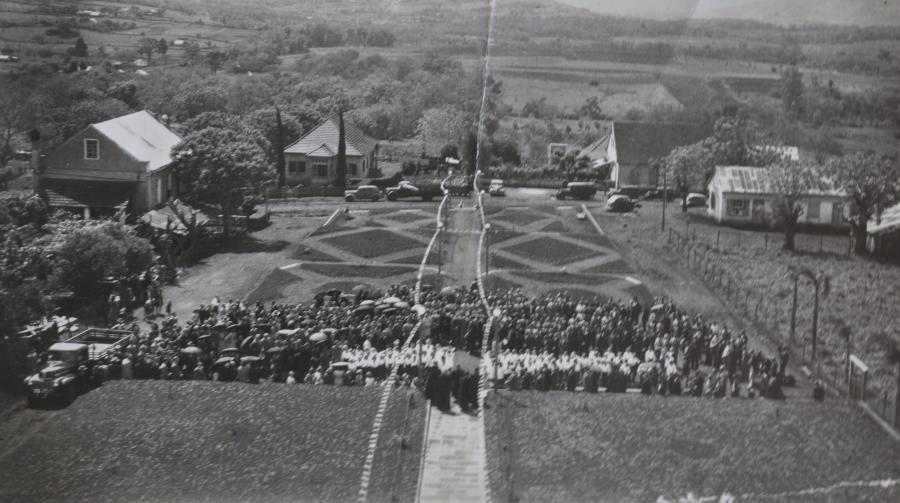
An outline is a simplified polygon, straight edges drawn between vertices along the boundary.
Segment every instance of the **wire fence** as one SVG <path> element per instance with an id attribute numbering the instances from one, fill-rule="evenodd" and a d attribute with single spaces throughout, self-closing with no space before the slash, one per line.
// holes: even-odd
<path id="1" fill-rule="evenodd" d="M 825 347 L 821 338 L 814 358 L 810 333 L 798 334 L 784 329 L 791 326 L 792 304 L 772 295 L 769 289 L 754 288 L 747 285 L 746 279 L 733 271 L 722 253 L 722 241 L 710 243 L 706 241 L 709 235 L 703 232 L 701 226 L 692 226 L 690 233 L 669 228 L 668 243 L 686 265 L 701 277 L 707 285 L 719 294 L 733 312 L 750 322 L 757 333 L 786 348 L 792 361 L 797 361 L 809 371 L 811 377 L 822 381 L 830 392 L 836 397 L 849 398 L 854 385 L 851 378 L 849 359 L 841 358 L 841 354 Z M 897 392 L 895 386 L 879 389 L 867 383 L 852 397 L 868 404 L 872 410 L 878 412 L 886 422 L 900 428 L 900 414 L 895 403 Z"/>
<path id="2" fill-rule="evenodd" d="M 784 232 L 774 231 L 746 230 L 703 224 L 693 223 L 689 220 L 685 220 L 685 227 L 678 231 L 696 241 L 702 241 L 719 250 L 776 249 L 782 247 L 785 239 Z M 815 234 L 804 232 L 799 232 L 794 235 L 795 250 L 811 253 L 828 253 L 840 255 L 850 255 L 853 251 L 853 239 L 849 234 Z"/>

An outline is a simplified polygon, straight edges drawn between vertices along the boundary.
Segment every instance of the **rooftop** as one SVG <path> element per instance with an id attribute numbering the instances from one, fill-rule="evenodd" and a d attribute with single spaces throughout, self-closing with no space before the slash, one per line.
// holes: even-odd
<path id="1" fill-rule="evenodd" d="M 81 208 L 125 208 L 135 190 L 136 182 L 100 181 L 64 179 L 42 178 L 40 182 L 39 192 L 50 207 Z"/>
<path id="2" fill-rule="evenodd" d="M 148 171 L 152 172 L 167 165 L 171 162 L 171 150 L 183 139 L 146 111 L 140 111 L 93 125 L 94 128 L 136 159 L 148 163 Z"/>
<path id="3" fill-rule="evenodd" d="M 753 194 L 766 194 L 771 193 L 768 170 L 761 167 L 733 166 L 717 166 L 713 180 L 721 184 L 723 192 Z M 831 196 L 841 197 L 845 195 L 843 191 L 833 185 L 829 180 L 819 177 L 808 177 L 805 181 L 808 195 Z"/>
<path id="4" fill-rule="evenodd" d="M 285 149 L 285 153 L 313 155 L 330 157 L 335 155 L 338 150 L 339 136 L 339 126 L 337 116 L 332 116 L 322 122 Z M 375 149 L 377 142 L 363 133 L 362 131 L 345 120 L 346 156 L 362 156 L 367 155 Z"/>

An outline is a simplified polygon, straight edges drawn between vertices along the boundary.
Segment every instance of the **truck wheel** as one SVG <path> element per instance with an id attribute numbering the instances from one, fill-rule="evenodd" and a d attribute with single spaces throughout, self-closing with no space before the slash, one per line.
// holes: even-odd
<path id="1" fill-rule="evenodd" d="M 345 201 L 348 202 L 352 202 L 355 200 L 354 196 L 350 195 L 348 195 L 345 197 Z"/>

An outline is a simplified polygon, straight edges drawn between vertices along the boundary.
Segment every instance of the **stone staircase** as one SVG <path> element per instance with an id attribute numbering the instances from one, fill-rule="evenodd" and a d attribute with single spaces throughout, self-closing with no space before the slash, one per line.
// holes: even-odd
<path id="1" fill-rule="evenodd" d="M 482 418 L 458 412 L 444 413 L 433 408 L 428 426 L 426 451 L 420 483 L 419 502 L 441 502 L 487 503 L 488 499 L 486 476 L 486 463 L 484 422 Z"/>

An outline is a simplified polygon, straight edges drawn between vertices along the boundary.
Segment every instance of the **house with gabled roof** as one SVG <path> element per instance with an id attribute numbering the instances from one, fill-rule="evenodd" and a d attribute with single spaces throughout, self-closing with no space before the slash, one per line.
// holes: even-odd
<path id="1" fill-rule="evenodd" d="M 339 119 L 335 115 L 321 122 L 284 150 L 286 165 L 286 184 L 291 185 L 332 185 L 336 179 L 337 158 L 339 139 Z M 377 140 L 369 137 L 358 128 L 345 120 L 345 133 L 347 176 L 349 178 L 365 176 L 368 170 L 377 166 L 377 155 L 379 146 Z"/>
<path id="2" fill-rule="evenodd" d="M 36 191 L 53 208 L 62 208 L 83 212 L 86 218 L 99 215 L 111 215 L 125 209 L 136 215 L 160 206 L 177 194 L 178 183 L 170 169 L 172 148 L 183 139 L 146 111 L 140 111 L 89 126 L 49 151 L 45 156 L 35 156 Z"/>
<path id="3" fill-rule="evenodd" d="M 772 202 L 778 197 L 771 188 L 768 169 L 764 167 L 732 166 L 717 166 L 713 176 L 708 183 L 707 214 L 720 223 L 760 225 L 766 225 L 772 212 Z M 797 223 L 814 226 L 843 227 L 848 226 L 848 198 L 845 192 L 825 178 L 812 176 L 805 180 L 805 197 L 802 203 L 803 211 Z"/>
<path id="4" fill-rule="evenodd" d="M 637 122 L 623 122 L 617 121 L 612 124 L 608 146 L 612 163 L 610 178 L 616 187 L 627 186 L 639 186 L 654 188 L 661 185 L 660 171 L 655 163 L 660 159 L 665 157 L 675 148 L 696 143 L 709 136 L 712 132 L 711 128 L 705 125 L 677 123 Z"/>

